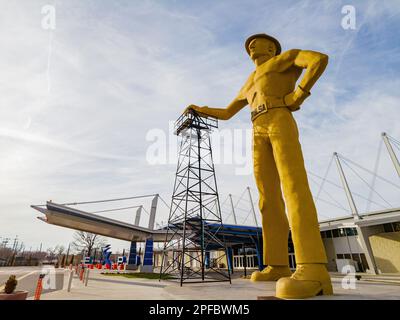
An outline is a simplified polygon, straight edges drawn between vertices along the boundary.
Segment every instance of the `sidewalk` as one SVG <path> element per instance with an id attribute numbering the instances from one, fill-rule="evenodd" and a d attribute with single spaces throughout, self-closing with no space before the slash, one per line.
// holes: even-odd
<path id="1" fill-rule="evenodd" d="M 363 281 L 368 281 L 384 283 L 392 284 L 396 284 L 400 285 L 400 274 L 381 274 L 377 275 L 365 273 L 357 273 L 356 276 L 360 276 Z M 338 277 L 343 277 L 343 275 L 339 273 L 331 273 L 331 276 Z"/>
<path id="2" fill-rule="evenodd" d="M 99 270 L 91 270 L 87 287 L 74 275 L 71 291 L 67 293 L 67 287 L 69 275 L 69 271 L 65 271 L 64 289 L 42 295 L 41 300 L 116 300 L 178 300 L 185 299 L 196 300 L 200 299 L 209 300 L 221 299 L 226 300 L 256 300 L 258 296 L 275 296 L 275 282 L 263 282 L 255 283 L 245 279 L 236 278 L 232 280 L 232 284 L 225 282 L 197 284 L 185 284 L 181 288 L 177 282 L 142 279 L 131 279 L 123 277 L 101 275 Z M 368 276 L 363 275 L 361 280 L 346 280 L 342 276 L 331 274 L 335 296 L 320 296 L 311 299 L 321 299 L 325 300 L 338 299 L 350 300 L 355 299 L 400 299 L 400 276 Z M 398 281 L 391 283 L 387 282 L 388 279 Z M 348 287 L 355 289 L 346 289 Z"/>

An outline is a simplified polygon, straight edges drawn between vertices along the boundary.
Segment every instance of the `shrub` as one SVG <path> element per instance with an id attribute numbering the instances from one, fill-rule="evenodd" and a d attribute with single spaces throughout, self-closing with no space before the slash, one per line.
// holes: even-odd
<path id="1" fill-rule="evenodd" d="M 5 285 L 4 293 L 5 292 L 7 294 L 12 294 L 14 291 L 16 287 L 18 282 L 15 275 L 11 275 L 7 281 Z"/>

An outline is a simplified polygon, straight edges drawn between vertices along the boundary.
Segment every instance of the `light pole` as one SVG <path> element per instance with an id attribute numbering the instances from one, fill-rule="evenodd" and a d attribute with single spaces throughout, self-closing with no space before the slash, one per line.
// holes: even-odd
<path id="1" fill-rule="evenodd" d="M 68 259 L 70 248 L 70 243 L 69 243 L 66 255 L 65 261 L 65 265 L 69 264 L 68 263 Z"/>

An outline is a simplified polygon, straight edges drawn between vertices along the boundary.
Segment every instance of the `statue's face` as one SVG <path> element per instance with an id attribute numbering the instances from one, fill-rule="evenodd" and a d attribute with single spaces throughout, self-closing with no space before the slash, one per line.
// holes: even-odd
<path id="1" fill-rule="evenodd" d="M 261 38 L 256 38 L 251 41 L 249 45 L 250 56 L 252 60 L 254 60 L 262 56 L 267 56 L 269 60 L 270 59 L 276 55 L 276 47 L 274 42 L 268 39 L 259 37 Z"/>

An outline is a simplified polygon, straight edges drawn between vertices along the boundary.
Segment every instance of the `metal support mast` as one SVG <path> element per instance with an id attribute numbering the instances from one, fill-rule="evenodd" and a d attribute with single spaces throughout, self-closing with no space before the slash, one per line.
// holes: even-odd
<path id="1" fill-rule="evenodd" d="M 344 188 L 353 216 L 356 219 L 360 219 L 360 217 L 354 200 L 351 192 L 346 178 L 338 156 L 337 152 L 334 152 L 333 156 L 334 156 L 337 166 L 342 184 Z"/>
<path id="2" fill-rule="evenodd" d="M 235 210 L 233 203 L 232 196 L 233 195 L 229 194 L 230 201 L 232 210 L 232 214 L 233 216 L 235 225 L 237 225 L 237 220 Z"/>
<path id="3" fill-rule="evenodd" d="M 163 251 L 160 275 L 160 280 L 165 273 L 180 281 L 181 287 L 184 282 L 230 281 L 230 271 L 220 268 L 222 262 L 227 256 L 227 250 L 224 237 L 219 232 L 222 227 L 222 219 L 211 146 L 210 134 L 212 129 L 218 127 L 218 119 L 203 116 L 191 109 L 188 113 L 182 115 L 175 123 L 175 132 L 181 139 L 178 161 L 166 236 Z M 211 263 L 206 263 L 206 257 L 209 251 L 216 251 L 216 256 Z"/>
<path id="4" fill-rule="evenodd" d="M 391 159 L 395 167 L 397 173 L 400 178 L 400 164 L 398 159 L 394 151 L 386 133 L 384 131 L 382 134 L 382 138 L 385 144 Z"/>

